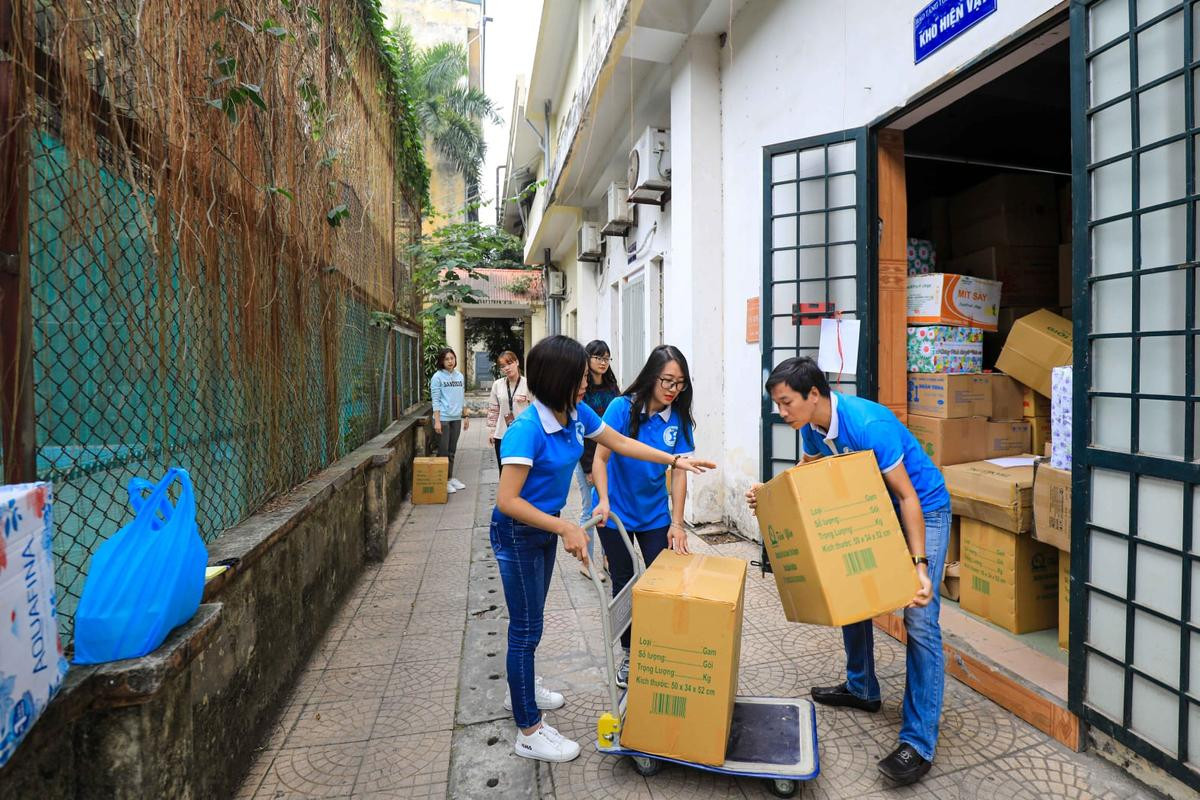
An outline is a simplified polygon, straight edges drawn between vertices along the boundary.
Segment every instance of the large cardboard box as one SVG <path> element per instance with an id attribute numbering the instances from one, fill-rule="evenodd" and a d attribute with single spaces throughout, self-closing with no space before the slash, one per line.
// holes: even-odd
<path id="1" fill-rule="evenodd" d="M 946 325 L 974 327 L 987 331 L 996 331 L 1002 288 L 999 282 L 958 275 L 934 273 L 933 274 L 909 276 L 907 280 L 907 324 L 912 325 Z"/>
<path id="2" fill-rule="evenodd" d="M 909 413 L 907 426 L 927 456 L 938 467 L 977 461 L 987 457 L 986 452 L 989 440 L 989 421 L 984 417 L 971 417 L 946 419 Z"/>
<path id="3" fill-rule="evenodd" d="M 1033 313 L 1044 306 L 1039 305 L 1031 306 L 1010 306 L 1002 305 L 998 312 L 997 331 L 993 333 L 985 333 L 983 337 L 984 344 L 983 353 L 985 363 L 990 366 L 994 365 L 1016 320 Z"/>
<path id="4" fill-rule="evenodd" d="M 1061 305 L 1057 289 L 1059 265 L 1058 248 L 1052 246 L 996 245 L 951 259 L 946 265 L 945 272 L 1002 282 L 1001 301 L 1005 306 L 1031 305 Z"/>
<path id="5" fill-rule="evenodd" d="M 1016 456 L 1030 452 L 1031 434 L 1031 424 L 1026 420 L 994 420 L 987 423 L 986 430 L 985 453 L 981 458 L 986 459 L 1010 456 Z"/>
<path id="6" fill-rule="evenodd" d="M 998 373 L 989 373 L 984 376 L 988 380 L 992 398 L 992 410 L 988 417 L 1001 420 L 1018 419 L 1023 418 L 1023 399 L 1020 385 L 1009 376 Z"/>
<path id="7" fill-rule="evenodd" d="M 1059 588 L 1058 551 L 1025 535 L 1015 534 L 972 519 L 964 519 L 962 523 L 960 604 L 963 609 L 1017 634 L 1052 628 L 1057 625 Z"/>
<path id="8" fill-rule="evenodd" d="M 991 524 L 1015 533 L 1031 531 L 1033 518 L 1032 510 L 1033 466 L 1032 462 L 1027 466 L 1004 467 L 984 461 L 955 465 L 944 468 L 943 473 L 947 488 L 951 495 L 953 513 Z"/>
<path id="9" fill-rule="evenodd" d="M 791 468 L 760 487 L 757 496 L 757 517 L 787 620 L 838 627 L 867 619 L 909 604 L 919 587 L 916 571 L 873 453 L 865 451 L 817 460 Z"/>
<path id="10" fill-rule="evenodd" d="M 0 768 L 7 762 L 60 688 L 68 670 L 57 628 L 55 567 L 53 548 L 53 487 L 49 482 L 0 486 L 0 514 L 3 518 L 3 530 L 0 536 L 0 616 L 4 624 L 0 626 Z"/>
<path id="11" fill-rule="evenodd" d="M 1029 419 L 1040 417 L 1047 417 L 1051 415 L 1051 400 L 1030 387 L 1018 382 L 1022 396 L 1022 417 Z"/>
<path id="12" fill-rule="evenodd" d="M 633 616 L 629 682 L 625 725 L 621 733 L 622 744 L 640 751 L 700 764 L 719 765 L 724 762 L 737 688 L 747 562 L 741 559 L 696 554 L 683 556 L 668 550 L 662 552 L 634 586 L 632 600 Z"/>
<path id="13" fill-rule="evenodd" d="M 1070 558 L 1068 553 L 1061 553 L 1058 562 L 1059 587 L 1058 608 L 1058 642 L 1060 649 L 1069 650 L 1070 604 Z"/>
<path id="14" fill-rule="evenodd" d="M 1051 372 L 1054 367 L 1071 364 L 1073 335 L 1071 322 L 1052 312 L 1042 309 L 1016 321 L 996 363 L 996 368 L 1047 397 L 1051 397 Z"/>
<path id="15" fill-rule="evenodd" d="M 978 328 L 936 325 L 912 327 L 907 328 L 907 361 L 909 373 L 936 374 L 978 373 L 982 371 L 983 357 L 982 341 L 984 333 Z"/>
<path id="16" fill-rule="evenodd" d="M 977 416 L 991 416 L 993 407 L 990 376 L 979 374 L 934 374 L 910 373 L 908 377 L 908 413 L 924 416 L 946 418 L 959 418 Z"/>
<path id="17" fill-rule="evenodd" d="M 1059 243 L 1059 224 L 1056 193 L 1052 177 L 1032 174 L 1003 173 L 970 188 L 952 198 L 950 205 L 953 249 L 956 255 L 969 253 L 995 245 L 1030 245 L 1053 246 Z"/>
<path id="18" fill-rule="evenodd" d="M 448 457 L 418 457 L 413 459 L 413 479 L 412 500 L 413 504 L 445 504 L 448 499 L 447 485 L 449 466 Z"/>
<path id="19" fill-rule="evenodd" d="M 1033 496 L 1034 512 L 1034 522 L 1033 535 L 1037 540 L 1053 546 L 1062 551 L 1069 552 L 1071 543 L 1071 472 L 1054 468 L 1044 461 L 1035 465 Z"/>

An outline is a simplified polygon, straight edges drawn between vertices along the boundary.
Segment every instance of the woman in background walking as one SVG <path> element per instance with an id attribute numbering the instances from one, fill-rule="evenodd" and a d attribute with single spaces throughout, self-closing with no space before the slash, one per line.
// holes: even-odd
<path id="1" fill-rule="evenodd" d="M 493 383 L 489 399 L 487 421 L 488 437 L 495 450 L 497 463 L 500 464 L 500 451 L 501 441 L 509 425 L 513 423 L 516 417 L 530 406 L 530 397 L 526 380 L 522 373 L 517 355 L 511 351 L 502 352 L 497 360 L 503 376 Z"/>
<path id="2" fill-rule="evenodd" d="M 585 348 L 588 355 L 588 369 L 587 388 L 582 402 L 591 408 L 602 419 L 610 403 L 620 395 L 619 385 L 611 368 L 611 354 L 607 343 L 602 340 L 592 340 Z M 581 494 L 581 509 L 579 524 L 584 525 L 593 515 L 593 464 L 597 446 L 591 439 L 585 441 L 583 454 L 575 470 L 575 480 Z M 587 529 L 589 560 L 594 556 L 594 530 Z M 608 566 L 606 557 L 601 579 L 607 574 Z M 581 575 L 591 578 L 585 569 L 580 569 Z"/>
<path id="3" fill-rule="evenodd" d="M 469 429 L 469 421 L 463 419 L 465 380 L 463 374 L 457 370 L 457 359 L 453 348 L 446 347 L 439 351 L 437 358 L 438 369 L 432 377 L 430 385 L 433 410 L 433 427 L 438 439 L 437 453 L 439 457 L 447 457 L 449 463 L 447 491 L 453 493 L 467 487 L 462 482 L 453 477 L 455 456 L 461 431 Z"/>

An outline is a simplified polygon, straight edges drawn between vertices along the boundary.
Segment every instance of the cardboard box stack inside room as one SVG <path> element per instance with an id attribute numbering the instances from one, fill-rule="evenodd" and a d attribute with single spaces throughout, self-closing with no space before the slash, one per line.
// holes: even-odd
<path id="1" fill-rule="evenodd" d="M 660 554 L 634 586 L 632 640 L 626 716 L 621 738 L 623 745 L 640 751 L 698 764 L 719 765 L 724 762 L 737 690 L 747 562 L 741 559 L 695 554 L 683 556 L 667 549 Z"/>
<path id="2" fill-rule="evenodd" d="M 836 626 L 862 621 L 907 605 L 919 588 L 915 568 L 873 452 L 865 451 L 826 458 L 791 468 L 764 484 L 757 493 L 757 518 L 786 617 L 789 621 Z"/>
<path id="3" fill-rule="evenodd" d="M 976 327 L 957 327 L 946 325 L 910 326 L 907 331 L 907 353 L 908 369 L 910 373 L 978 373 L 982 371 L 982 330 Z"/>

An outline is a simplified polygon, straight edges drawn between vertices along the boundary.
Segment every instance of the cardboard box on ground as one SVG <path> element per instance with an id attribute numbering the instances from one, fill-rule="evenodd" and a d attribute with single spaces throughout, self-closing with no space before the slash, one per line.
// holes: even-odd
<path id="1" fill-rule="evenodd" d="M 989 416 L 997 420 L 1012 420 L 1024 418 L 1024 387 L 1009 376 L 998 373 L 990 373 L 984 376 L 988 381 L 991 394 L 991 402 L 992 410 Z"/>
<path id="2" fill-rule="evenodd" d="M 448 499 L 447 485 L 449 466 L 448 457 L 418 457 L 413 459 L 413 479 L 412 500 L 413 504 L 445 504 Z"/>
<path id="3" fill-rule="evenodd" d="M 787 620 L 794 622 L 839 626 L 865 620 L 907 605 L 920 587 L 909 551 L 873 452 L 866 451 L 826 458 L 793 467 L 761 486 L 757 495 L 757 517 Z"/>
<path id="4" fill-rule="evenodd" d="M 621 735 L 622 744 L 640 751 L 701 764 L 718 765 L 724 763 L 737 688 L 747 563 L 741 559 L 702 555 L 680 555 L 668 550 L 662 552 L 634 586 L 632 640 L 626 719 Z"/>
<path id="5" fill-rule="evenodd" d="M 964 610 L 982 617 L 1014 633 L 1020 634 L 1055 627 L 1058 619 L 1059 577 L 1057 562 L 1059 551 L 1026 535 L 1013 533 L 974 519 L 963 518 L 961 537 L 962 558 L 961 567 L 960 604 Z"/>

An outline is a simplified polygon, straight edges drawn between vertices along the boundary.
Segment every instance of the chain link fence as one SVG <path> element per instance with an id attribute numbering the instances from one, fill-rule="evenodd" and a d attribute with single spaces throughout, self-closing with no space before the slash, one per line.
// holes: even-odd
<path id="1" fill-rule="evenodd" d="M 377 90 L 382 66 L 363 40 L 355 3 L 233 2 L 223 17 L 171 12 L 173 4 L 75 3 L 25 5 L 35 12 L 8 56 L 23 66 L 26 116 L 4 135 L 20 137 L 24 245 L 21 257 L 29 299 L 21 306 L 7 293 L 0 314 L 23 310 L 31 316 L 33 419 L 5 418 L 6 430 L 33 429 L 36 479 L 54 482 L 59 617 L 64 643 L 72 639 L 74 613 L 93 552 L 132 517 L 126 487 L 134 476 L 157 479 L 172 465 L 187 469 L 195 485 L 200 533 L 208 541 L 381 431 L 401 409 L 413 405 L 416 342 L 394 328 L 391 315 L 415 313 L 404 249 L 421 228 L 409 190 L 394 178 L 388 106 Z M 220 108 L 188 96 L 212 97 L 220 58 L 236 59 L 235 81 L 252 84 L 264 104 L 242 103 L 237 124 Z M 264 30 L 263 18 L 288 34 Z"/>

